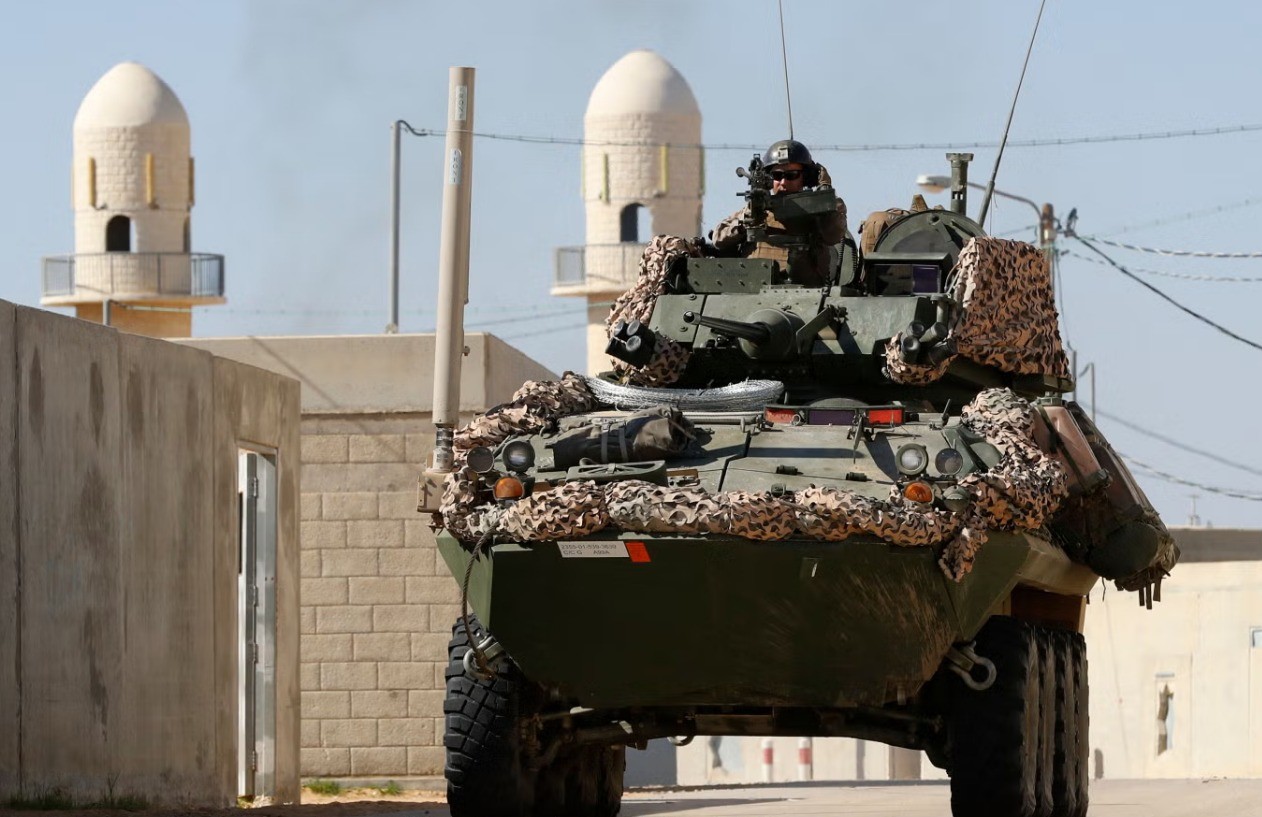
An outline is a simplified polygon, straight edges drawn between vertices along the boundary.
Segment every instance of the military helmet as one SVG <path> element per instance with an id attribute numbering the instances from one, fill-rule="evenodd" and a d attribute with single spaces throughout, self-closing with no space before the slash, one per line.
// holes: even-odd
<path id="1" fill-rule="evenodd" d="M 790 139 L 774 142 L 767 150 L 762 160 L 765 167 L 789 162 L 798 163 L 808 167 L 815 165 L 809 150 L 803 143 Z"/>

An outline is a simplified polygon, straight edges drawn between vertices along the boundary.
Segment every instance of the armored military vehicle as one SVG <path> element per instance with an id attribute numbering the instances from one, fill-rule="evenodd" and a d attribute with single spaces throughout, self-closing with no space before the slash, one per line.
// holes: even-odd
<path id="1" fill-rule="evenodd" d="M 459 466 L 444 486 L 439 549 L 461 587 L 464 614 L 452 629 L 445 705 L 448 795 L 454 817 L 618 813 L 626 748 L 711 735 L 850 736 L 923 751 L 951 777 L 952 809 L 956 816 L 1083 815 L 1087 807 L 1087 677 L 1082 629 L 1086 596 L 1102 575 L 1151 603 L 1178 550 L 1119 458 L 1068 394 L 1073 386 L 1060 341 L 1045 255 L 1029 244 L 992 238 L 964 214 L 967 158 L 955 154 L 952 208 L 890 211 L 870 220 L 862 249 L 850 240 L 832 249 L 829 285 L 801 287 L 776 260 L 708 257 L 702 242 L 660 236 L 646 250 L 640 282 L 615 304 L 609 327 L 613 373 L 532 384 L 455 435 Z M 768 213 L 786 224 L 830 211 L 837 199 L 828 187 L 780 197 L 761 196 L 758 161 L 751 162 L 750 230 Z"/>

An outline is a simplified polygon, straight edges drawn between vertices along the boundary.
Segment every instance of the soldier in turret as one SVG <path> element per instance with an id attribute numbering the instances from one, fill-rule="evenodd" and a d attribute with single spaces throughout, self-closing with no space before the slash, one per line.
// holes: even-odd
<path id="1" fill-rule="evenodd" d="M 835 207 L 829 206 L 818 215 L 786 217 L 780 203 L 788 200 L 781 197 L 810 190 L 832 192 L 831 180 L 825 168 L 814 161 L 808 148 L 800 142 L 789 139 L 772 144 L 761 159 L 761 171 L 750 170 L 751 189 L 746 206 L 718 224 L 710 233 L 710 240 L 717 255 L 776 260 L 787 270 L 791 281 L 807 286 L 827 286 L 832 276 L 831 247 L 843 241 L 847 231 L 845 202 L 834 194 Z M 769 198 L 756 199 L 759 171 L 770 178 Z"/>

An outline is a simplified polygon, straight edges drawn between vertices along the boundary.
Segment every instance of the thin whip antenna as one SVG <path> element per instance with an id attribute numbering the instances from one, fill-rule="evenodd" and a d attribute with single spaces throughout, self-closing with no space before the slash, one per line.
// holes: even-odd
<path id="1" fill-rule="evenodd" d="M 778 0 L 779 16 L 782 50 L 783 71 L 785 83 L 787 112 L 788 112 L 789 139 L 793 139 L 794 135 L 789 77 L 787 63 L 787 50 L 785 38 L 785 30 L 783 14 L 783 0 Z"/>
<path id="2" fill-rule="evenodd" d="M 1028 64 L 1046 2 L 1042 0 L 1027 50 L 1021 73 L 1009 113 L 990 180 L 986 188 L 977 223 L 984 226 L 986 216 L 993 193 L 995 182 L 1002 158 L 1016 106 L 1020 93 Z"/>

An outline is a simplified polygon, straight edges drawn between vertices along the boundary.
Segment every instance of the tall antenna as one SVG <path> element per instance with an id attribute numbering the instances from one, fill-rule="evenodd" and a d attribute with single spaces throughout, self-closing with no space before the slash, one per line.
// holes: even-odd
<path id="1" fill-rule="evenodd" d="M 788 114 L 789 139 L 794 139 L 792 111 L 788 69 L 787 64 L 787 50 L 785 38 L 785 30 L 783 12 L 783 0 L 778 0 L 780 29 L 781 37 L 783 69 L 785 84 L 787 110 Z"/>
<path id="2" fill-rule="evenodd" d="M 1018 84 L 1014 95 L 990 180 L 986 188 L 977 223 L 984 227 L 986 216 L 993 193 L 995 182 L 1012 121 L 1037 32 L 1046 1 L 1042 0 L 1028 47 Z"/>

